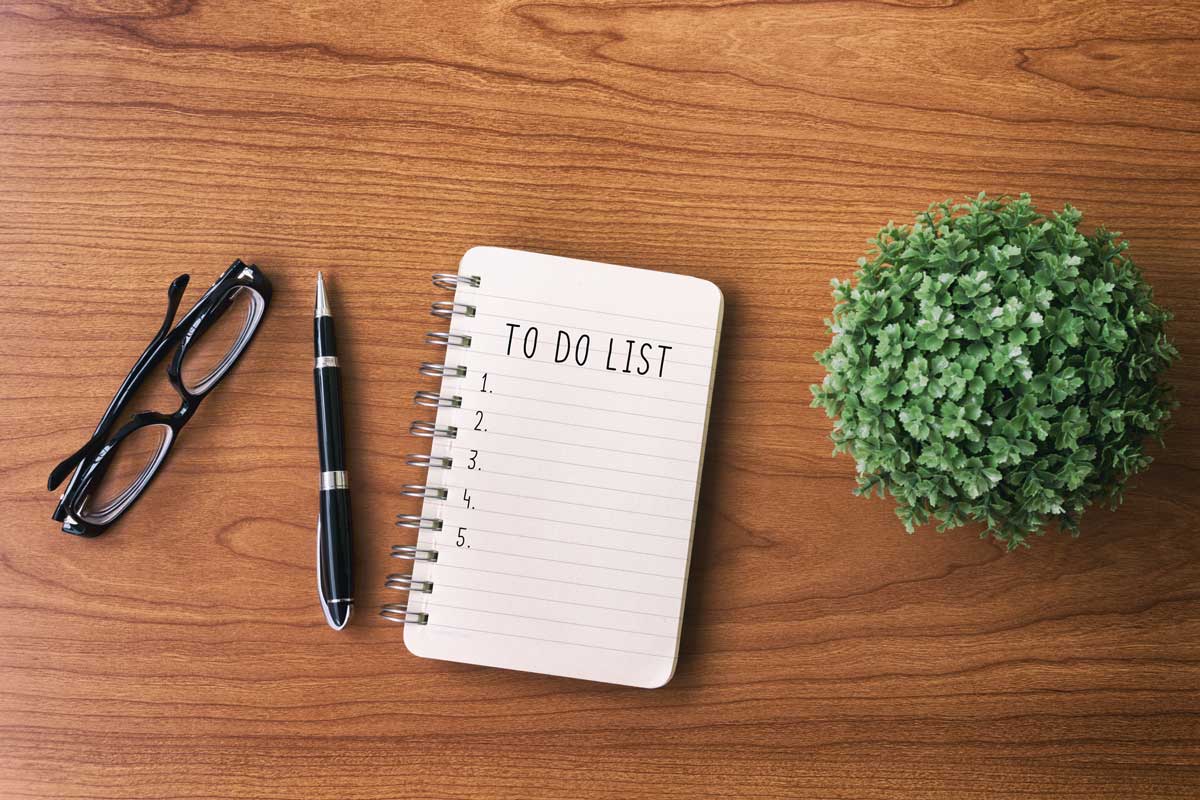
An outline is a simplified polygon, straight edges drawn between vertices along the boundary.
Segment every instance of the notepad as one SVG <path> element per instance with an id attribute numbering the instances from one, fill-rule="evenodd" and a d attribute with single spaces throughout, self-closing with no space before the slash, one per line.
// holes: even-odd
<path id="1" fill-rule="evenodd" d="M 417 534 L 414 542 L 393 549 L 398 558 L 412 561 L 411 572 L 393 575 L 389 585 L 408 592 L 390 616 L 405 622 L 404 644 L 416 656 L 643 687 L 659 687 L 672 678 L 677 660 L 723 308 L 722 293 L 709 281 L 687 276 L 492 247 L 476 247 L 463 256 L 457 275 L 436 277 L 435 284 L 455 291 L 432 309 L 450 325 L 429 335 L 432 357 L 421 372 L 442 377 L 417 396 L 418 404 L 436 408 L 436 417 L 414 423 L 413 432 L 431 439 L 430 452 L 411 455 L 409 463 L 429 466 L 426 482 L 404 490 L 424 498 L 420 511 L 399 519 Z"/>

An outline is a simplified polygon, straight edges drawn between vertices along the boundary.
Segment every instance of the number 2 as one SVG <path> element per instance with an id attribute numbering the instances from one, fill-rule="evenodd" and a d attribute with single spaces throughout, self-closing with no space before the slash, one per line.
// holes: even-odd
<path id="1" fill-rule="evenodd" d="M 475 432 L 476 431 L 486 432 L 486 429 L 481 428 L 484 417 L 483 410 L 475 410 L 476 420 L 474 428 Z"/>

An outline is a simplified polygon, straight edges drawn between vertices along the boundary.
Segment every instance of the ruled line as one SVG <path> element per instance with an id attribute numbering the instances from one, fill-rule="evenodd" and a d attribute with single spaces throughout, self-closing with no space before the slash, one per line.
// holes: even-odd
<path id="1" fill-rule="evenodd" d="M 685 537 L 668 534 L 615 528 L 608 526 L 595 525 L 586 523 L 548 518 L 487 509 L 475 508 L 471 509 L 456 509 L 461 511 L 494 514 L 570 526 L 591 528 L 615 532 L 669 539 L 677 541 L 686 541 L 690 539 L 690 535 Z"/>
<path id="2" fill-rule="evenodd" d="M 460 586 L 436 581 L 435 586 L 444 588 L 531 600 L 542 602 L 571 605 L 599 610 L 611 611 L 659 618 L 678 622 L 678 615 L 663 614 L 590 604 L 538 596 L 503 592 L 475 587 Z"/>
<path id="3" fill-rule="evenodd" d="M 572 581 L 508 572 L 502 572 L 446 563 L 439 561 L 436 568 L 440 570 L 446 568 L 457 569 L 465 571 L 498 575 L 513 578 L 522 578 L 530 580 L 538 580 L 588 588 L 619 592 L 623 594 L 636 594 L 667 599 L 679 600 L 678 594 L 661 594 L 627 589 L 620 587 L 587 584 L 576 581 Z"/>
<path id="4" fill-rule="evenodd" d="M 493 449 L 489 448 L 486 452 L 490 455 L 496 455 L 527 460 L 573 466 L 585 468 L 640 476 L 693 484 L 694 478 L 678 478 L 656 473 L 650 473 L 606 467 L 597 466 L 593 464 L 566 461 L 551 459 L 540 456 L 532 456 Z M 521 476 L 532 478 L 536 476 Z"/>
<path id="5" fill-rule="evenodd" d="M 688 323 L 676 322 L 655 318 L 643 317 L 616 312 L 558 304 L 540 300 L 533 300 L 518 298 L 495 294 L 490 292 L 481 291 L 472 293 L 477 295 L 476 300 L 492 298 L 533 305 L 554 307 L 603 315 L 613 317 L 619 317 L 662 324 L 693 328 L 713 332 L 717 331 L 715 327 Z"/>
<path id="6" fill-rule="evenodd" d="M 506 373 L 500 373 L 489 369 L 488 374 L 511 379 L 551 384 L 587 390 L 647 399 L 706 407 L 709 403 L 705 401 L 696 401 L 662 397 L 658 397 L 641 393 L 627 392 L 545 379 L 514 375 Z M 451 379 L 464 380 L 468 376 L 447 376 Z"/>
<path id="7" fill-rule="evenodd" d="M 614 370 L 609 370 L 578 365 L 574 363 L 566 362 L 555 364 L 551 362 L 530 360 L 502 353 L 472 348 L 466 348 L 468 352 L 473 351 L 483 355 L 507 359 L 514 362 L 561 368 L 565 367 L 600 374 L 632 374 Z M 656 377 L 649 380 L 699 387 L 706 389 L 710 386 L 708 381 L 699 382 L 660 377 Z M 712 364 L 706 366 L 711 371 Z M 648 378 L 648 376 L 636 376 L 643 378 Z"/>
<path id="8" fill-rule="evenodd" d="M 553 420 L 539 417 L 531 417 L 493 410 L 468 406 L 464 405 L 455 410 L 466 411 L 478 411 L 488 414 L 505 417 L 521 419 L 547 424 L 556 424 L 576 428 L 583 428 L 611 433 L 634 436 L 641 438 L 653 438 L 696 446 L 700 442 L 692 439 L 687 439 L 608 428 L 600 426 L 591 426 L 578 423 Z M 690 462 L 695 459 L 683 459 Z M 477 431 L 482 434 L 487 431 Z"/>
<path id="9" fill-rule="evenodd" d="M 430 624 L 430 627 L 438 627 L 467 632 L 472 632 L 537 641 L 573 646 L 588 649 L 593 649 L 648 656 L 666 659 L 675 659 L 674 655 L 663 655 L 650 652 L 617 648 L 552 639 L 504 632 L 493 630 L 484 630 L 443 624 L 437 625 Z"/>
<path id="10" fill-rule="evenodd" d="M 566 560 L 521 554 L 478 547 L 470 547 L 472 552 L 478 552 L 502 555 L 514 558 L 528 559 L 579 567 L 631 574 L 650 577 L 663 578 L 682 582 L 682 577 L 674 575 L 589 564 Z"/>
<path id="11" fill-rule="evenodd" d="M 560 538 L 541 537 L 504 531 L 499 531 L 474 527 L 467 527 L 466 529 L 474 532 L 556 543 L 574 546 L 605 550 L 631 555 L 640 555 L 678 561 L 685 561 L 687 556 L 674 556 L 635 550 L 623 547 L 614 547 L 573 541 Z"/>
<path id="12" fill-rule="evenodd" d="M 649 458 L 655 458 L 685 463 L 694 464 L 696 459 L 674 457 L 609 448 L 600 446 L 577 443 L 518 434 L 505 433 L 496 431 L 490 431 L 485 435 L 523 439 L 553 444 L 599 450 L 621 454 Z"/>
<path id="13" fill-rule="evenodd" d="M 483 494 L 495 494 L 533 501 L 548 502 L 593 509 L 655 517 L 683 522 L 691 522 L 691 517 L 681 517 L 597 505 L 581 503 L 568 500 L 561 500 L 501 491 L 482 487 L 478 485 L 472 486 L 466 486 L 450 484 L 446 484 L 446 488 L 457 489 L 474 490 Z"/>
<path id="14" fill-rule="evenodd" d="M 506 393 L 489 391 L 485 394 L 492 394 L 499 397 L 507 397 L 524 400 L 590 410 L 594 410 L 606 413 L 622 414 L 641 418 L 673 422 L 692 425 L 702 425 L 702 422 L 681 419 L 676 416 L 665 417 L 640 413 L 586 405 Z"/>
<path id="15" fill-rule="evenodd" d="M 575 622 L 515 613 L 468 607 L 449 605 L 436 602 L 427 602 L 424 607 L 424 612 L 429 613 L 438 608 L 458 610 L 538 621 L 542 621 L 580 628 L 589 628 L 614 632 L 675 640 L 675 634 L 663 634 Z"/>
<path id="16" fill-rule="evenodd" d="M 583 483 L 547 478 L 538 476 L 509 473 L 490 469 L 485 471 L 490 475 L 496 475 L 533 480 L 540 483 L 547 482 L 593 489 L 598 489 L 657 498 L 688 502 L 692 501 L 693 497 L 679 497 L 617 488 L 590 483 Z M 480 491 L 489 491 L 489 490 L 480 486 Z"/>

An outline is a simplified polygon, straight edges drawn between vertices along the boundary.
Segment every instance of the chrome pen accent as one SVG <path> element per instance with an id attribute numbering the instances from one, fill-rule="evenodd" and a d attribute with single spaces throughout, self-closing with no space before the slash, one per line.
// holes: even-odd
<path id="1" fill-rule="evenodd" d="M 315 306 L 314 317 L 318 318 L 325 317 L 332 317 L 324 285 L 322 272 L 318 272 L 316 301 Z"/>
<path id="2" fill-rule="evenodd" d="M 319 480 L 319 487 L 320 491 L 326 491 L 338 489 L 349 489 L 347 473 L 343 470 L 335 470 L 320 473 Z"/>

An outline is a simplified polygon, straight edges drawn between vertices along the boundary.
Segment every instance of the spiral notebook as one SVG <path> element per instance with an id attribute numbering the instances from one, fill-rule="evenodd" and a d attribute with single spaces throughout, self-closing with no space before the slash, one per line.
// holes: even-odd
<path id="1" fill-rule="evenodd" d="M 394 545 L 392 556 L 412 563 L 412 571 L 389 575 L 388 588 L 405 592 L 404 600 L 384 607 L 383 616 L 405 623 L 404 642 L 413 654 L 424 657 L 643 687 L 660 687 L 673 676 L 677 658 L 723 305 L 722 295 L 713 283 L 692 277 L 491 247 L 475 247 L 464 255 L 457 275 L 436 275 L 433 284 L 454 294 L 433 304 L 433 315 L 449 320 L 449 330 L 428 333 L 427 344 L 444 349 L 445 358 L 419 367 L 441 385 L 417 393 L 416 404 L 436 409 L 436 418 L 412 423 L 411 433 L 431 440 L 430 453 L 409 455 L 407 463 L 429 469 L 424 484 L 404 486 L 403 494 L 424 498 L 419 514 L 399 514 L 398 525 L 416 532 L 415 542 Z"/>

